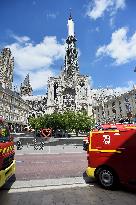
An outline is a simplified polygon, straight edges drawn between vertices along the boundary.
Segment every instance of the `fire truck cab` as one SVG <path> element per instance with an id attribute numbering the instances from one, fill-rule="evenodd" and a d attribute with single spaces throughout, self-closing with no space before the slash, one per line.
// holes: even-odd
<path id="1" fill-rule="evenodd" d="M 89 146 L 87 152 L 88 167 L 86 171 L 87 176 L 96 178 L 102 187 L 109 189 L 115 188 L 119 183 L 119 182 L 122 183 L 136 185 L 136 125 L 132 124 L 118 124 L 110 125 L 106 124 L 108 125 L 102 125 L 100 129 L 96 129 L 90 132 L 89 141 Z"/>
<path id="2" fill-rule="evenodd" d="M 15 163 L 14 154 L 15 156 L 14 146 L 13 137 L 11 137 L 8 127 L 5 124 L 1 116 L 0 118 L 0 187 L 2 187 L 6 182 L 9 178 L 15 174 Z"/>

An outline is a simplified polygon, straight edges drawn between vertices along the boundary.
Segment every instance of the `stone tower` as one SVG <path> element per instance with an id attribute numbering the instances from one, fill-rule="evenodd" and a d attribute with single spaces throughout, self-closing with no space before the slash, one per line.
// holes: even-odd
<path id="1" fill-rule="evenodd" d="M 9 48 L 4 48 L 1 53 L 0 58 L 0 82 L 4 88 L 12 89 L 13 77 L 14 62 L 14 58 L 12 57 L 11 52 Z"/>
<path id="2" fill-rule="evenodd" d="M 65 55 L 64 66 L 59 77 L 51 77 L 48 82 L 48 87 L 47 108 L 47 113 L 51 113 L 55 111 L 59 112 L 70 111 L 79 111 L 83 110 L 87 112 L 89 116 L 90 114 L 91 116 L 91 104 L 89 100 L 90 98 L 90 89 L 89 80 L 88 76 L 82 75 L 81 76 L 79 72 L 78 55 L 78 51 L 76 47 L 76 39 L 74 31 L 74 22 L 71 16 L 72 15 L 69 16 L 67 27 L 68 25 L 68 36 L 66 42 L 67 45 Z"/>
<path id="3" fill-rule="evenodd" d="M 32 94 L 32 88 L 30 83 L 29 74 L 27 74 L 25 78 L 23 83 L 21 83 L 20 90 L 21 97 L 22 96 L 31 96 Z"/>
<path id="4" fill-rule="evenodd" d="M 76 46 L 76 41 L 77 41 L 75 37 L 74 30 L 74 23 L 70 14 L 70 18 L 69 16 L 67 27 L 68 25 L 68 37 L 66 41 L 67 45 L 65 57 L 64 66 L 64 70 L 67 77 L 71 77 L 72 76 L 76 74 L 74 73 L 79 73 L 78 55 L 78 52 Z"/>

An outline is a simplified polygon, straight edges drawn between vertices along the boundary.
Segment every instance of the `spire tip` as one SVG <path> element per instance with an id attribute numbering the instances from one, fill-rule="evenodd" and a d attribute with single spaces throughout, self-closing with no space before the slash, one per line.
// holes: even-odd
<path id="1" fill-rule="evenodd" d="M 72 13 L 71 15 L 72 11 L 71 13 L 72 9 L 70 7 L 70 11 L 69 20 L 73 19 L 72 18 Z"/>

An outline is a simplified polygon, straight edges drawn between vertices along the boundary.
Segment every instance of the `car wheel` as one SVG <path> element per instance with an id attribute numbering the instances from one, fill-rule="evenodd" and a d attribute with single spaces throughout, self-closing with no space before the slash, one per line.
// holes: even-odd
<path id="1" fill-rule="evenodd" d="M 107 168 L 100 168 L 100 170 L 96 173 L 98 173 L 97 178 L 99 183 L 103 188 L 108 189 L 113 189 L 117 188 L 118 183 L 119 185 L 119 180 L 117 176 L 111 169 L 106 167 Z"/>

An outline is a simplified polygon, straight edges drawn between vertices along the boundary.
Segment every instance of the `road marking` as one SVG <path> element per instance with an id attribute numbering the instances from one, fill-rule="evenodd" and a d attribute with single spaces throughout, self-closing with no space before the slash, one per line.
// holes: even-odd
<path id="1" fill-rule="evenodd" d="M 10 193 L 17 193 L 21 192 L 22 194 L 22 192 L 37 191 L 52 190 L 62 189 L 67 188 L 85 187 L 89 186 L 91 187 L 95 185 L 81 184 L 72 184 L 70 185 L 60 185 L 56 186 L 52 185 L 53 186 L 38 187 L 23 188 L 15 189 L 11 189 L 7 192 Z"/>
<path id="2" fill-rule="evenodd" d="M 44 161 L 45 162 L 40 161 L 36 161 L 34 162 L 30 162 L 31 164 L 35 164 L 38 163 L 36 164 L 41 163 L 48 163 Z"/>
<path id="3" fill-rule="evenodd" d="M 51 150 L 50 147 L 49 145 L 49 147 L 49 155 Z"/>
<path id="4" fill-rule="evenodd" d="M 66 162 L 70 163 L 73 161 L 62 161 L 62 163 L 68 163 Z"/>
<path id="5" fill-rule="evenodd" d="M 25 161 L 16 160 L 16 163 L 21 163 Z"/>
<path id="6" fill-rule="evenodd" d="M 59 154 L 82 154 L 86 152 L 62 152 L 58 153 L 52 152 L 54 153 L 47 153 L 49 152 L 45 153 L 43 152 L 39 153 L 35 152 L 36 153 L 26 153 L 28 154 L 24 153 L 17 153 L 14 155 L 44 155 L 42 154 L 47 155 L 51 155 L 56 154 L 54 155 Z"/>

